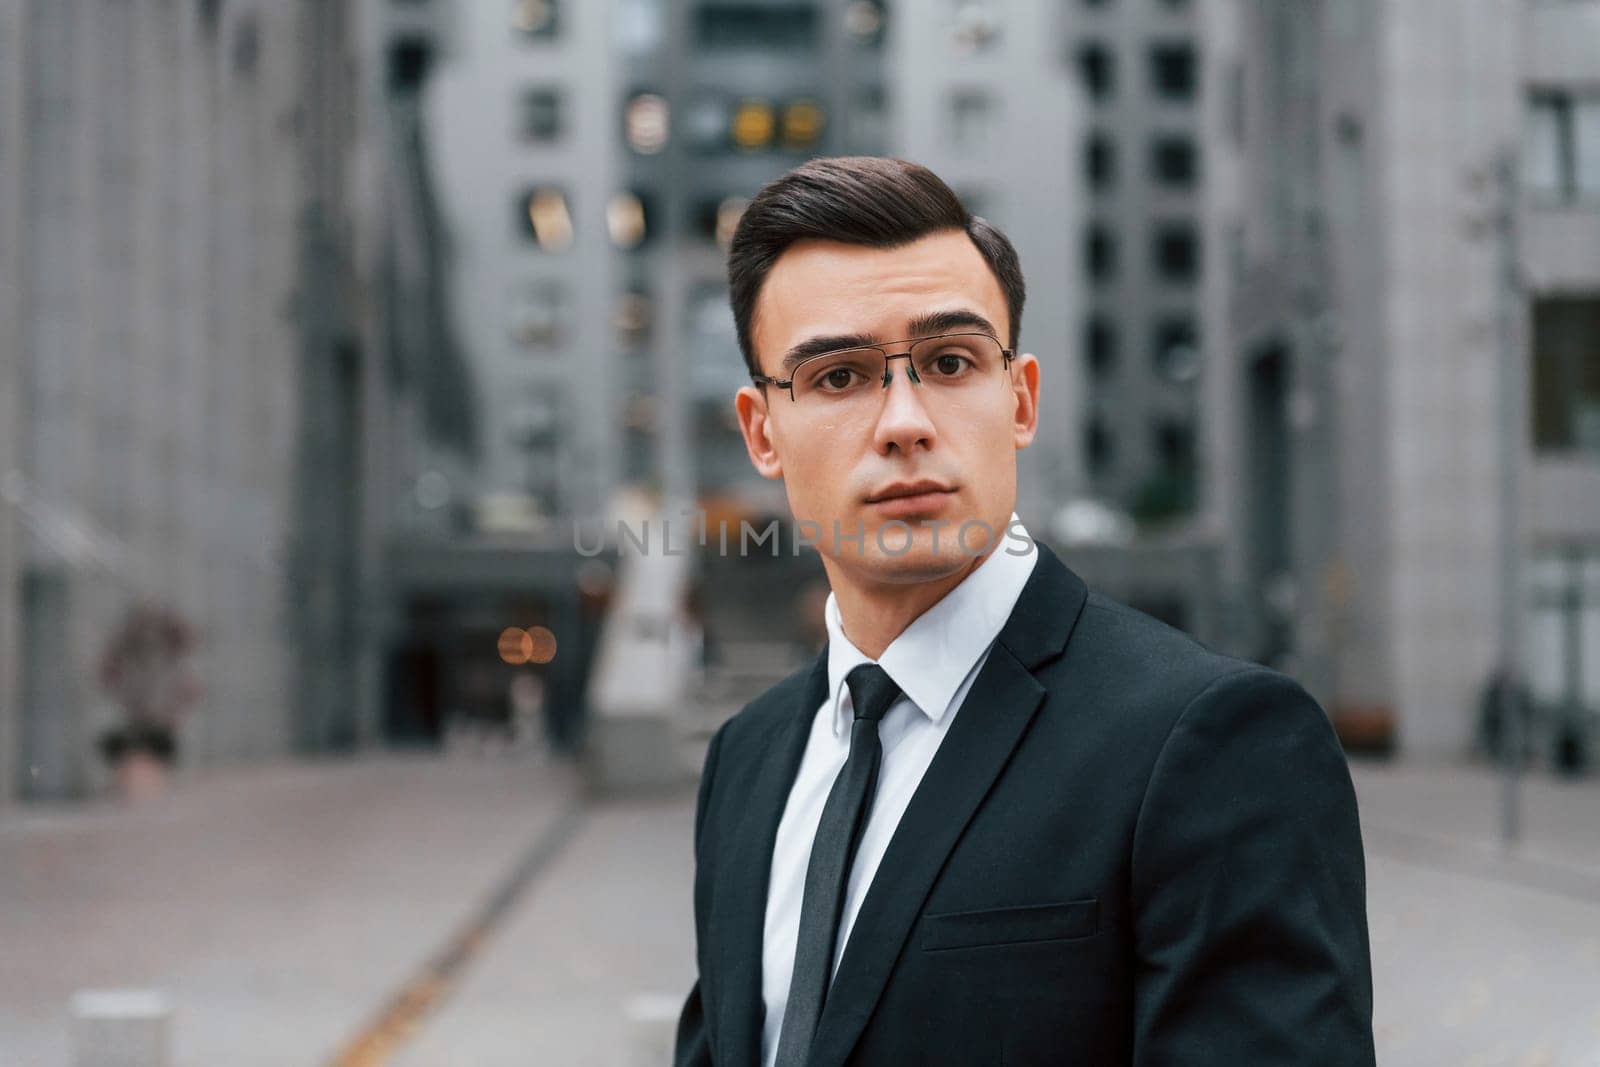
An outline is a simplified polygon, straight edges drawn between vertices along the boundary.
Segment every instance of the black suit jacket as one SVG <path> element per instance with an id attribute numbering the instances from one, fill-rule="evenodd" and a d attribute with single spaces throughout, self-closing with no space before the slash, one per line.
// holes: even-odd
<path id="1" fill-rule="evenodd" d="M 1177 631 L 1095 594 L 1042 544 L 1038 564 L 898 827 L 860 909 L 819 1023 L 810 1063 L 891 1065 L 1372 1064 L 1371 987 L 1362 844 L 1347 763 L 1323 710 L 1298 685 L 1275 672 L 1213 653 Z M 776 830 L 826 683 L 826 655 L 765 693 L 718 730 L 706 758 L 696 818 L 695 914 L 699 976 L 679 1019 L 677 1063 L 744 1066 L 760 1063 L 763 917 Z"/>

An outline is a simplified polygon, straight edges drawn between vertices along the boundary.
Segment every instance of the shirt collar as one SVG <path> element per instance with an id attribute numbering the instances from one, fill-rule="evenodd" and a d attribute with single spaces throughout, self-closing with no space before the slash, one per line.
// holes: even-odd
<path id="1" fill-rule="evenodd" d="M 1006 623 L 1037 559 L 1037 548 L 1015 513 L 994 550 L 969 576 L 910 624 L 884 651 L 878 662 L 922 714 L 937 724 L 950 712 L 956 691 Z M 830 592 L 825 605 L 825 621 L 828 634 L 828 681 L 833 712 L 832 729 L 835 737 L 848 736 L 852 711 L 847 708 L 845 678 L 854 667 L 872 661 L 845 636 L 835 596 Z"/>

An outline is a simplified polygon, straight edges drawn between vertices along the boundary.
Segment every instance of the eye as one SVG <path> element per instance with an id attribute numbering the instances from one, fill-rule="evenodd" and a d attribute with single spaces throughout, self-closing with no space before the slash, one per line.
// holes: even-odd
<path id="1" fill-rule="evenodd" d="M 848 367 L 841 367 L 830 368 L 819 380 L 819 387 L 827 391 L 836 391 L 848 388 L 856 376 L 855 371 Z"/>
<path id="2" fill-rule="evenodd" d="M 964 355 L 953 352 L 946 352 L 938 355 L 934 362 L 934 369 L 939 376 L 952 377 L 963 372 L 971 363 Z"/>

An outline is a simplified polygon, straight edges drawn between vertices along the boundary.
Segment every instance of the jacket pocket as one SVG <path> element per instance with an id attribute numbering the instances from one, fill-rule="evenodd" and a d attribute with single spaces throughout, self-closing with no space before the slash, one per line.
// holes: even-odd
<path id="1" fill-rule="evenodd" d="M 923 951 L 930 951 L 1048 941 L 1073 940 L 1092 936 L 1099 932 L 1099 901 L 1093 898 L 1050 904 L 928 915 L 922 918 L 920 944 Z"/>

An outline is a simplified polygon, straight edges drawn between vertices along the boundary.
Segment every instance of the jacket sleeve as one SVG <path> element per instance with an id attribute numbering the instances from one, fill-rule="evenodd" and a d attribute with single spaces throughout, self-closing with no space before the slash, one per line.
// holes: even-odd
<path id="1" fill-rule="evenodd" d="M 713 1062 L 703 992 L 706 969 L 705 931 L 710 911 L 708 897 L 709 880 L 704 869 L 703 830 L 710 799 L 717 756 L 724 726 L 713 735 L 703 768 L 697 798 L 694 841 L 696 864 L 696 880 L 694 896 L 696 939 L 697 978 L 688 995 L 680 1014 L 676 1036 L 674 1061 L 675 1067 L 709 1067 Z"/>
<path id="2" fill-rule="evenodd" d="M 1343 752 L 1323 711 L 1296 683 L 1264 668 L 1248 668 L 1214 681 L 1189 703 L 1174 725 L 1154 766 L 1135 829 L 1131 882 L 1136 965 L 1134 1062 L 1142 1067 L 1179 1064 L 1326 1065 L 1371 1066 L 1375 1061 L 1371 1024 L 1372 998 L 1363 852 L 1354 792 Z"/>

